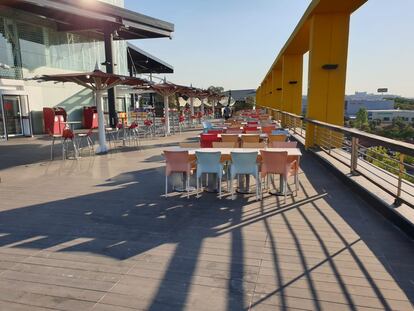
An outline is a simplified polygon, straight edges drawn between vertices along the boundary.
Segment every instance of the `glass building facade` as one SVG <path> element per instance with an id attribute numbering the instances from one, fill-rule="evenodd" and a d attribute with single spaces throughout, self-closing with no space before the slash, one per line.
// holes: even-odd
<path id="1" fill-rule="evenodd" d="M 92 33 L 82 33 L 58 32 L 54 27 L 53 23 L 43 21 L 27 13 L 21 14 L 16 14 L 13 10 L 7 11 L 0 11 L 0 78 L 20 79 L 29 78 L 39 74 L 44 74 L 47 69 L 57 69 L 67 71 L 92 71 L 95 67 L 96 63 L 100 64 L 105 61 L 105 56 L 103 39 L 98 37 Z M 126 45 L 124 41 L 114 42 L 114 63 L 116 63 L 115 71 L 120 74 L 128 74 L 127 62 Z M 105 71 L 104 67 L 100 65 L 101 69 Z"/>

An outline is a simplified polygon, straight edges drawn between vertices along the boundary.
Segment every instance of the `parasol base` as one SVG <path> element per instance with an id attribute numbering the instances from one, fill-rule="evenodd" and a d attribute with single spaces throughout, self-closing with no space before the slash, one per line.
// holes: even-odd
<path id="1" fill-rule="evenodd" d="M 99 145 L 95 151 L 96 154 L 104 154 L 108 153 L 109 149 L 107 145 L 103 145 L 102 147 L 100 144 L 100 147 Z"/>

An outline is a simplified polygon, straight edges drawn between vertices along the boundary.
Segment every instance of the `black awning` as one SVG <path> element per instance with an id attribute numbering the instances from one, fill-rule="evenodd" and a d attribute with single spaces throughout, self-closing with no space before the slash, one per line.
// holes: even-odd
<path id="1" fill-rule="evenodd" d="M 173 67 L 167 63 L 146 52 L 132 44 L 128 42 L 127 44 L 128 62 L 128 67 L 130 71 L 138 74 L 143 73 L 159 73 L 157 74 L 166 73 L 173 73 L 174 71 Z"/>
<path id="2" fill-rule="evenodd" d="M 80 31 L 93 31 L 103 35 L 105 29 L 111 29 L 118 34 L 113 39 L 118 40 L 139 39 L 148 38 L 171 37 L 174 28 L 173 24 L 144 15 L 119 7 L 98 1 L 90 2 L 79 0 L 1 0 L 0 5 L 1 5 L 32 13 L 56 22 L 58 30 L 75 32 Z"/>

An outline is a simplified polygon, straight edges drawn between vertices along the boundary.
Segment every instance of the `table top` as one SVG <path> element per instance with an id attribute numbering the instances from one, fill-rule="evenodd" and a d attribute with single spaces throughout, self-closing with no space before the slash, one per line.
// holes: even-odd
<path id="1" fill-rule="evenodd" d="M 173 147 L 169 147 L 171 148 L 166 148 L 165 151 L 188 151 L 190 155 L 194 155 L 196 151 L 199 152 L 220 152 L 224 155 L 230 155 L 232 151 L 233 152 L 242 152 L 246 153 L 251 152 L 256 152 L 260 153 L 260 150 L 263 150 L 277 152 L 287 152 L 289 156 L 301 156 L 302 154 L 300 149 L 298 148 L 189 148 Z"/>
<path id="2" fill-rule="evenodd" d="M 230 135 L 230 136 L 234 135 L 238 135 L 239 139 L 240 138 L 243 136 L 255 136 L 259 135 L 262 138 L 267 138 L 268 136 L 268 134 L 266 133 L 262 133 L 258 134 L 254 133 L 247 133 L 237 134 L 233 134 L 229 133 L 229 134 L 224 133 L 222 134 L 218 134 L 217 137 L 220 138 L 223 136 Z"/>

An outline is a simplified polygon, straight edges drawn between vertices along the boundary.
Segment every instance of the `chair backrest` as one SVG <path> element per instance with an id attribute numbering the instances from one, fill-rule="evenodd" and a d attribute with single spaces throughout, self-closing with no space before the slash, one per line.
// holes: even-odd
<path id="1" fill-rule="evenodd" d="M 189 155 L 188 151 L 164 151 L 164 156 L 166 160 L 166 175 L 168 176 L 173 172 L 185 172 L 189 173 L 191 168 L 191 165 L 189 159 Z"/>
<path id="2" fill-rule="evenodd" d="M 282 129 L 276 129 L 272 131 L 272 135 L 284 135 L 288 136 L 289 135 L 289 131 Z"/>
<path id="3" fill-rule="evenodd" d="M 213 148 L 238 148 L 238 142 L 234 142 L 228 141 L 230 142 L 212 142 Z"/>
<path id="4" fill-rule="evenodd" d="M 232 172 L 235 174 L 255 174 L 258 166 L 257 165 L 257 159 L 258 153 L 257 151 L 251 152 L 242 152 L 233 151 L 231 152 L 232 166 Z"/>
<path id="5" fill-rule="evenodd" d="M 220 141 L 217 134 L 201 134 L 200 137 L 200 147 L 203 148 L 212 148 L 212 142 L 215 141 Z"/>
<path id="6" fill-rule="evenodd" d="M 273 135 L 269 135 L 268 138 L 269 143 L 276 142 L 285 142 L 287 140 L 287 136 L 283 134 L 279 134 L 275 135 L 271 134 Z"/>
<path id="7" fill-rule="evenodd" d="M 261 155 L 262 159 L 261 171 L 262 173 L 285 174 L 286 172 L 287 162 L 288 158 L 288 154 L 285 150 L 284 152 L 272 151 L 260 150 Z"/>
<path id="8" fill-rule="evenodd" d="M 267 147 L 266 146 L 265 143 L 261 142 L 263 143 L 258 142 L 260 143 L 254 142 L 243 142 L 242 147 L 243 148 L 254 148 L 258 149 Z"/>
<path id="9" fill-rule="evenodd" d="M 239 139 L 239 136 L 238 135 L 230 134 L 222 134 L 221 137 L 222 142 L 229 142 L 238 143 Z"/>
<path id="10" fill-rule="evenodd" d="M 222 169 L 221 160 L 221 152 L 206 152 L 196 151 L 195 154 L 196 154 L 197 162 L 197 171 L 198 176 L 201 172 L 208 173 L 217 173 Z"/>
<path id="11" fill-rule="evenodd" d="M 211 123 L 207 121 L 203 121 L 202 124 L 203 128 L 206 129 L 211 129 L 213 127 Z"/>
<path id="12" fill-rule="evenodd" d="M 200 148 L 200 143 L 198 142 L 183 142 L 179 143 L 179 145 L 181 148 Z"/>
<path id="13" fill-rule="evenodd" d="M 262 126 L 262 132 L 270 135 L 271 134 L 274 129 L 275 131 L 275 126 L 273 125 L 264 125 L 266 126 Z"/>
<path id="14" fill-rule="evenodd" d="M 270 145 L 271 148 L 297 148 L 297 142 L 295 141 L 288 141 L 290 142 L 282 141 L 272 141 Z"/>
<path id="15" fill-rule="evenodd" d="M 259 143 L 260 141 L 260 135 L 256 134 L 254 135 L 241 135 L 241 137 L 242 143 L 249 142 L 255 143 Z"/>

